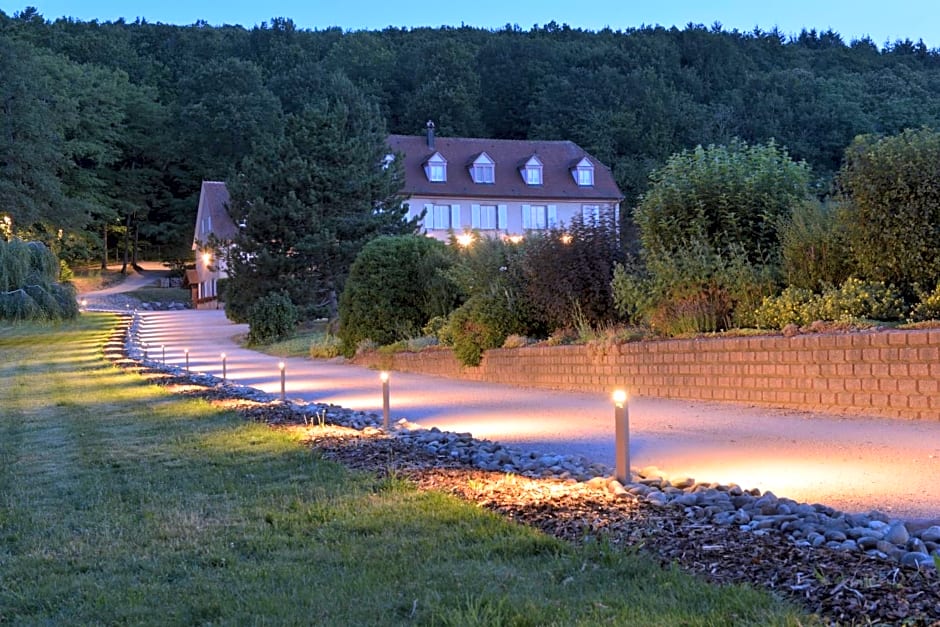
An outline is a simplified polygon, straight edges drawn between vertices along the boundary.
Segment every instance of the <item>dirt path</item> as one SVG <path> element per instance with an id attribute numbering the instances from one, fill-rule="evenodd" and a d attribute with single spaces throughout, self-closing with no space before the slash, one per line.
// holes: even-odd
<path id="1" fill-rule="evenodd" d="M 635 469 L 654 464 L 670 476 L 685 475 L 703 481 L 733 482 L 802 501 L 823 503 L 850 512 L 866 512 L 875 509 L 906 520 L 940 519 L 940 422 L 868 419 L 732 405 L 636 397 L 630 401 L 631 466 Z M 496 440 L 521 448 L 545 453 L 581 455 L 613 466 L 613 407 L 606 396 L 517 388 L 393 372 L 391 387 L 392 417 Z M 234 338 L 248 328 L 230 323 L 219 310 L 144 313 L 143 341 L 166 348 L 167 362 L 183 365 L 185 348 L 189 348 L 191 369 L 221 375 L 221 352 L 225 352 L 228 379 L 274 393 L 280 392 L 278 359 L 239 347 Z M 382 408 L 377 372 L 350 365 L 290 358 L 286 362 L 288 397 L 332 403 L 357 410 L 378 411 Z"/>

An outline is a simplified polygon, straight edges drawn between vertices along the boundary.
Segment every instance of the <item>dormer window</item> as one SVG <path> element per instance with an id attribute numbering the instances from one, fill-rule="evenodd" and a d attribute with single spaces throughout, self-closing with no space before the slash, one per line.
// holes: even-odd
<path id="1" fill-rule="evenodd" d="M 520 172 L 527 185 L 543 185 L 542 167 L 543 165 L 540 159 L 535 155 L 533 155 L 520 170 Z"/>
<path id="2" fill-rule="evenodd" d="M 446 174 L 447 166 L 447 162 L 441 154 L 437 152 L 426 161 L 424 166 L 426 175 L 430 182 L 446 182 L 447 178 Z"/>
<path id="3" fill-rule="evenodd" d="M 572 175 L 576 183 L 580 186 L 594 186 L 594 166 L 585 156 L 572 170 Z"/>
<path id="4" fill-rule="evenodd" d="M 495 182 L 495 163 L 484 151 L 472 162 L 469 169 L 471 177 L 474 183 L 483 184 L 491 184 Z"/>

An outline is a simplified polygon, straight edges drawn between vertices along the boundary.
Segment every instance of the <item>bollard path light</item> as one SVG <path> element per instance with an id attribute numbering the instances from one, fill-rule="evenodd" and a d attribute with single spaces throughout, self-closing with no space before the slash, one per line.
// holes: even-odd
<path id="1" fill-rule="evenodd" d="M 278 364 L 280 372 L 280 398 L 282 402 L 286 401 L 286 363 L 282 361 Z"/>
<path id="2" fill-rule="evenodd" d="M 385 430 L 388 430 L 390 426 L 390 414 L 389 391 L 389 373 L 386 371 L 382 371 L 380 377 L 382 384 L 383 408 L 383 425 Z"/>
<path id="3" fill-rule="evenodd" d="M 187 348 L 185 349 L 184 350 L 185 360 L 185 364 L 186 372 L 189 373 L 190 369 L 189 353 L 189 349 Z"/>
<path id="4" fill-rule="evenodd" d="M 225 383 L 227 378 L 226 365 L 226 353 L 221 353 L 222 373 L 222 378 L 223 384 Z"/>
<path id="5" fill-rule="evenodd" d="M 166 349 L 165 344 L 161 344 L 162 356 L 162 365 L 166 366 Z"/>
<path id="6" fill-rule="evenodd" d="M 630 482 L 629 437 L 629 417 L 626 390 L 619 389 L 612 394 L 615 407 L 615 457 L 616 479 L 624 485 Z"/>

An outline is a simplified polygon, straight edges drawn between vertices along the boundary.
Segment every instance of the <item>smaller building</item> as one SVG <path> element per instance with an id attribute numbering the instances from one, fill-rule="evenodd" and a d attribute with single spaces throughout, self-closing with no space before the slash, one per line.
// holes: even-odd
<path id="1" fill-rule="evenodd" d="M 196 257 L 195 271 L 187 273 L 193 295 L 193 302 L 198 309 L 218 308 L 218 279 L 227 278 L 225 262 L 217 253 L 220 248 L 224 248 L 234 240 L 237 229 L 228 212 L 229 194 L 224 182 L 216 181 L 203 181 L 201 188 L 192 247 Z"/>
<path id="2" fill-rule="evenodd" d="M 491 236 L 520 237 L 529 231 L 543 230 L 570 223 L 577 214 L 590 221 L 609 211 L 617 217 L 622 195 L 608 168 L 571 141 L 507 140 L 435 137 L 433 123 L 429 121 L 426 136 L 390 135 L 387 140 L 391 151 L 403 155 L 405 182 L 402 191 L 408 197 L 409 219 L 424 213 L 423 227 L 427 235 L 443 240 L 472 231 Z"/>

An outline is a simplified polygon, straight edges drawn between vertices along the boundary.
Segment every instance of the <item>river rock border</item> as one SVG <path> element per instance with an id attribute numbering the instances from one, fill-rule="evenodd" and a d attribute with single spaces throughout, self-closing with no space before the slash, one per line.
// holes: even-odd
<path id="1" fill-rule="evenodd" d="M 940 525 L 915 525 L 874 510 L 867 514 L 848 514 L 820 504 L 807 504 L 756 489 L 745 489 L 738 485 L 698 482 L 689 477 L 668 477 L 656 467 L 647 467 L 631 473 L 633 481 L 625 484 L 611 477 L 610 469 L 580 456 L 567 456 L 524 452 L 493 441 L 473 438 L 472 434 L 442 431 L 435 427 L 427 429 L 401 418 L 385 432 L 379 415 L 345 408 L 336 405 L 294 400 L 280 401 L 279 397 L 250 387 L 231 383 L 209 374 L 195 373 L 148 358 L 139 338 L 139 314 L 123 315 L 125 322 L 105 348 L 105 355 L 116 362 L 129 361 L 142 367 L 187 380 L 192 384 L 218 390 L 223 397 L 279 406 L 280 411 L 294 414 L 298 423 L 310 424 L 327 423 L 359 430 L 366 436 L 390 437 L 434 455 L 480 469 L 537 478 L 549 478 L 583 483 L 621 497 L 642 499 L 656 507 L 681 509 L 687 519 L 695 523 L 734 527 L 758 536 L 777 534 L 800 547 L 821 547 L 850 552 L 862 552 L 872 557 L 895 561 L 906 567 L 940 569 Z"/>

